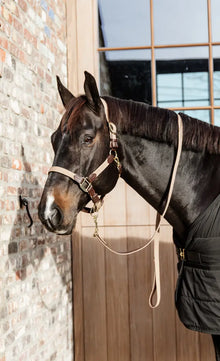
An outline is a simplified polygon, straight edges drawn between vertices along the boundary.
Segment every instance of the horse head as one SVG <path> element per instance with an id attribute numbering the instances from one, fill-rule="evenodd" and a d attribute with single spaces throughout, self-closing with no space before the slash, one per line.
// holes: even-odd
<path id="1" fill-rule="evenodd" d="M 77 215 L 86 205 L 91 199 L 89 193 L 82 188 L 80 182 L 82 181 L 77 182 L 66 175 L 56 171 L 54 169 L 64 169 L 77 176 L 76 179 L 86 179 L 107 159 L 109 152 L 109 128 L 106 119 L 106 114 L 97 87 L 94 77 L 85 71 L 85 80 L 84 85 L 85 95 L 76 97 L 63 85 L 57 76 L 57 80 L 58 90 L 63 104 L 65 108 L 65 112 L 57 129 L 51 136 L 51 141 L 54 152 L 53 170 L 49 173 L 38 208 L 39 218 L 48 230 L 60 234 L 70 234 L 75 226 Z M 118 172 L 115 162 L 111 162 L 106 168 L 94 181 L 91 181 L 95 191 L 101 198 L 115 186 L 118 178 Z"/>

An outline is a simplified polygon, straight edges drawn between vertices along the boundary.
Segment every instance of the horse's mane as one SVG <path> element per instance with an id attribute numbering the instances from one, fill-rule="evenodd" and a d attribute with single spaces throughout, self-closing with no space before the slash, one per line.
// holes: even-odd
<path id="1" fill-rule="evenodd" d="M 164 142 L 177 145 L 177 137 L 178 131 L 177 120 L 177 116 L 175 112 L 170 110 L 151 106 L 146 104 L 132 101 L 123 100 L 111 97 L 102 97 L 107 101 L 110 120 L 118 123 L 117 126 L 120 132 L 142 137 L 160 142 Z M 201 152 L 205 151 L 210 154 L 220 154 L 220 128 L 191 117 L 185 114 L 181 113 L 181 117 L 183 121 L 183 148 L 189 150 Z"/>
<path id="2" fill-rule="evenodd" d="M 110 120 L 116 124 L 119 132 L 141 137 L 152 140 L 177 145 L 177 139 L 178 129 L 177 122 L 177 116 L 175 112 L 170 110 L 151 106 L 147 104 L 133 101 L 131 100 L 124 100 L 112 97 L 104 97 L 108 105 L 108 109 Z M 220 128 L 191 117 L 185 114 L 181 113 L 181 117 L 183 121 L 183 148 L 189 150 L 201 152 L 205 151 L 210 154 L 220 154 Z M 84 95 L 71 100 L 68 105 L 65 113 L 61 122 L 61 127 L 71 132 L 76 124 L 80 125 L 79 120 L 81 112 L 81 108 L 87 103 L 87 99 Z"/>

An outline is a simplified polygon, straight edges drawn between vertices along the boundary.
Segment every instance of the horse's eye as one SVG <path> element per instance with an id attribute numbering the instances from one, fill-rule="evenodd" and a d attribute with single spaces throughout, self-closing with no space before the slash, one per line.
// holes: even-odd
<path id="1" fill-rule="evenodd" d="M 83 143 L 86 144 L 91 144 L 93 141 L 93 137 L 89 135 L 85 135 L 83 139 Z"/>

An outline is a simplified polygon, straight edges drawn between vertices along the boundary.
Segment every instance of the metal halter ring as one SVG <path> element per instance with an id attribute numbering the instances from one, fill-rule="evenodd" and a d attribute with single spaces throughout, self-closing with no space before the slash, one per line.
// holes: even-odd
<path id="1" fill-rule="evenodd" d="M 116 125 L 114 123 L 110 122 L 109 123 L 109 129 L 112 134 L 116 135 L 117 131 Z"/>
<path id="2" fill-rule="evenodd" d="M 109 151 L 109 155 L 112 155 L 114 158 L 117 157 L 117 153 L 116 149 L 112 148 L 114 149 L 110 149 Z"/>
<path id="3" fill-rule="evenodd" d="M 114 149 L 110 149 L 109 154 L 110 155 L 114 157 L 114 161 L 116 164 L 119 174 L 120 176 L 121 170 L 121 166 L 118 156 L 116 149 L 112 148 Z"/>

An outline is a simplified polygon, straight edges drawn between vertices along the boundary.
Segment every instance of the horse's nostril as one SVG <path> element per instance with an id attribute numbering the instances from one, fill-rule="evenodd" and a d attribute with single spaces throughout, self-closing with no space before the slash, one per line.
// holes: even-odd
<path id="1" fill-rule="evenodd" d="M 62 223 L 63 217 L 62 213 L 58 208 L 54 208 L 51 212 L 50 217 L 49 215 L 49 220 L 51 224 L 53 227 L 57 227 Z"/>

